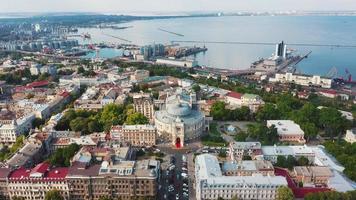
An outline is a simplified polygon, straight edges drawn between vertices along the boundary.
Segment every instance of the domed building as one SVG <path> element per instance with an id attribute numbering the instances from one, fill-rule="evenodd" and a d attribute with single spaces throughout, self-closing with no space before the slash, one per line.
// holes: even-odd
<path id="1" fill-rule="evenodd" d="M 180 94 L 173 95 L 167 98 L 163 109 L 155 112 L 154 121 L 155 119 L 155 125 L 157 129 L 158 135 L 165 137 L 171 140 L 173 145 L 179 148 L 184 146 L 184 141 L 194 139 L 200 137 L 208 128 L 208 123 L 206 119 L 204 114 L 198 110 L 196 101 L 196 97 L 194 93 L 190 95 Z"/>

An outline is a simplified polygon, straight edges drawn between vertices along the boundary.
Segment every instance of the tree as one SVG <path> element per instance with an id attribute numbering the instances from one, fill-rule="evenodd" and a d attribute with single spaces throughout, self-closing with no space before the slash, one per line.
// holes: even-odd
<path id="1" fill-rule="evenodd" d="M 70 122 L 70 127 L 72 131 L 79 132 L 81 131 L 84 132 L 84 130 L 87 130 L 87 122 L 86 118 L 80 117 L 78 117 L 76 118 Z"/>
<path id="2" fill-rule="evenodd" d="M 45 121 L 43 119 L 39 118 L 36 117 L 33 121 L 32 124 L 32 128 L 41 128 L 39 127 L 45 123 Z"/>
<path id="3" fill-rule="evenodd" d="M 200 84 L 196 84 L 192 86 L 192 90 L 197 93 L 200 92 L 201 88 L 199 85 Z"/>
<path id="4" fill-rule="evenodd" d="M 342 115 L 336 108 L 325 108 L 321 109 L 320 114 L 319 123 L 324 130 L 325 130 L 326 134 L 332 138 L 339 135 L 344 131 L 350 126 L 350 122 L 345 118 Z"/>
<path id="5" fill-rule="evenodd" d="M 111 128 L 112 124 L 113 125 L 123 124 L 124 120 L 119 116 L 123 115 L 124 111 L 124 107 L 123 105 L 109 104 L 108 104 L 104 106 L 104 107 L 100 117 L 100 122 L 104 125 L 105 129 Z"/>
<path id="6" fill-rule="evenodd" d="M 129 125 L 146 124 L 150 123 L 149 122 L 148 118 L 141 113 L 134 113 L 130 115 L 127 118 L 125 123 Z"/>
<path id="7" fill-rule="evenodd" d="M 310 139 L 314 139 L 318 134 L 318 129 L 315 125 L 315 124 L 307 122 L 301 124 L 301 129 L 304 131 L 306 139 L 308 142 Z"/>
<path id="8" fill-rule="evenodd" d="M 256 119 L 259 121 L 272 120 L 276 120 L 280 118 L 281 117 L 279 113 L 280 113 L 278 109 L 275 105 L 268 103 L 267 103 L 257 111 L 256 115 Z"/>
<path id="9" fill-rule="evenodd" d="M 79 68 L 78 66 L 77 73 L 80 74 L 81 74 L 85 72 L 85 70 L 81 65 Z"/>
<path id="10" fill-rule="evenodd" d="M 293 168 L 296 164 L 296 158 L 295 160 L 294 156 L 288 155 L 286 161 L 286 167 L 290 170 L 294 169 Z"/>
<path id="11" fill-rule="evenodd" d="M 57 166 L 61 166 L 66 167 L 70 166 L 70 160 L 80 148 L 80 146 L 74 143 L 67 147 L 58 149 L 55 153 L 53 153 L 49 159 L 51 165 Z"/>
<path id="12" fill-rule="evenodd" d="M 276 166 L 284 168 L 286 167 L 286 160 L 285 156 L 283 156 L 279 155 L 278 157 L 277 155 L 277 159 Z"/>
<path id="13" fill-rule="evenodd" d="M 88 131 L 91 133 L 95 132 L 99 132 L 102 131 L 102 127 L 100 123 L 99 123 L 97 119 L 95 119 L 91 120 L 88 124 Z"/>
<path id="14" fill-rule="evenodd" d="M 309 165 L 309 161 L 308 158 L 307 158 L 303 156 L 302 156 L 298 158 L 297 162 L 299 166 L 305 166 Z"/>
<path id="15" fill-rule="evenodd" d="M 294 200 L 294 196 L 292 190 L 289 188 L 285 186 L 278 188 L 276 198 L 276 200 Z"/>
<path id="16" fill-rule="evenodd" d="M 225 102 L 221 101 L 219 101 L 215 102 L 212 106 L 210 112 L 211 117 L 212 116 L 214 120 L 222 120 L 226 119 L 226 113 L 225 104 L 226 106 Z"/>
<path id="17" fill-rule="evenodd" d="M 64 200 L 63 196 L 62 196 L 58 190 L 50 190 L 52 191 L 48 191 L 45 196 L 45 200 Z"/>

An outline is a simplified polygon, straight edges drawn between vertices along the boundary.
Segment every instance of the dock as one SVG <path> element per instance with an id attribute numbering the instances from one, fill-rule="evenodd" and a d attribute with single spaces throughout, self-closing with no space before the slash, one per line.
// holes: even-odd
<path id="1" fill-rule="evenodd" d="M 184 35 L 182 34 L 170 31 L 160 28 L 158 28 L 158 30 L 164 32 L 172 34 L 177 36 L 184 37 Z"/>

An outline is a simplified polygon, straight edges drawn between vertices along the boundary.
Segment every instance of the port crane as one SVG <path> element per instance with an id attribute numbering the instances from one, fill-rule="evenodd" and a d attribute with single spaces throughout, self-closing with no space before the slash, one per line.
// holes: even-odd
<path id="1" fill-rule="evenodd" d="M 340 76 L 336 67 L 332 67 L 326 75 L 326 77 L 331 78 L 333 78 L 335 82 L 339 84 L 350 83 L 356 83 L 352 78 L 352 74 L 349 72 L 348 68 L 345 68 L 345 74 L 344 76 L 340 74 Z"/>

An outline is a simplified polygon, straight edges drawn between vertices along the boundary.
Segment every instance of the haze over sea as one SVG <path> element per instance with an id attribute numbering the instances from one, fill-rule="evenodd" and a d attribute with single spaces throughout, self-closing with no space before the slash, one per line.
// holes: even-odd
<path id="1" fill-rule="evenodd" d="M 230 42 L 228 41 L 243 42 L 269 42 L 276 43 L 283 40 L 287 43 L 301 43 L 324 44 L 351 45 L 356 45 L 356 16 L 235 16 L 233 17 L 208 17 L 161 19 L 137 21 L 121 24 L 118 26 L 133 26 L 132 28 L 116 30 L 112 29 L 80 28 L 79 32 L 90 33 L 92 37 L 92 42 L 113 42 L 122 43 L 122 41 L 109 36 L 104 35 L 103 33 L 112 35 L 130 40 L 134 44 L 143 45 L 157 43 L 169 44 L 173 40 L 217 41 Z M 250 64 L 260 58 L 265 58 L 271 56 L 276 46 L 252 45 L 222 44 L 214 44 L 206 43 L 205 45 L 209 50 L 205 53 L 198 54 L 196 58 L 200 65 L 205 65 L 218 68 L 243 69 L 249 68 Z M 347 68 L 356 79 L 356 48 L 334 47 L 310 47 L 292 46 L 287 47 L 297 50 L 298 55 L 312 51 L 312 54 L 306 59 L 298 64 L 298 71 L 308 74 L 313 74 L 326 75 L 332 67 L 337 67 L 340 76 L 344 76 Z M 157 30 L 159 28 L 185 35 L 183 37 L 178 36 Z M 192 43 L 181 43 L 181 46 L 192 46 Z M 202 47 L 205 44 L 195 44 Z"/>

